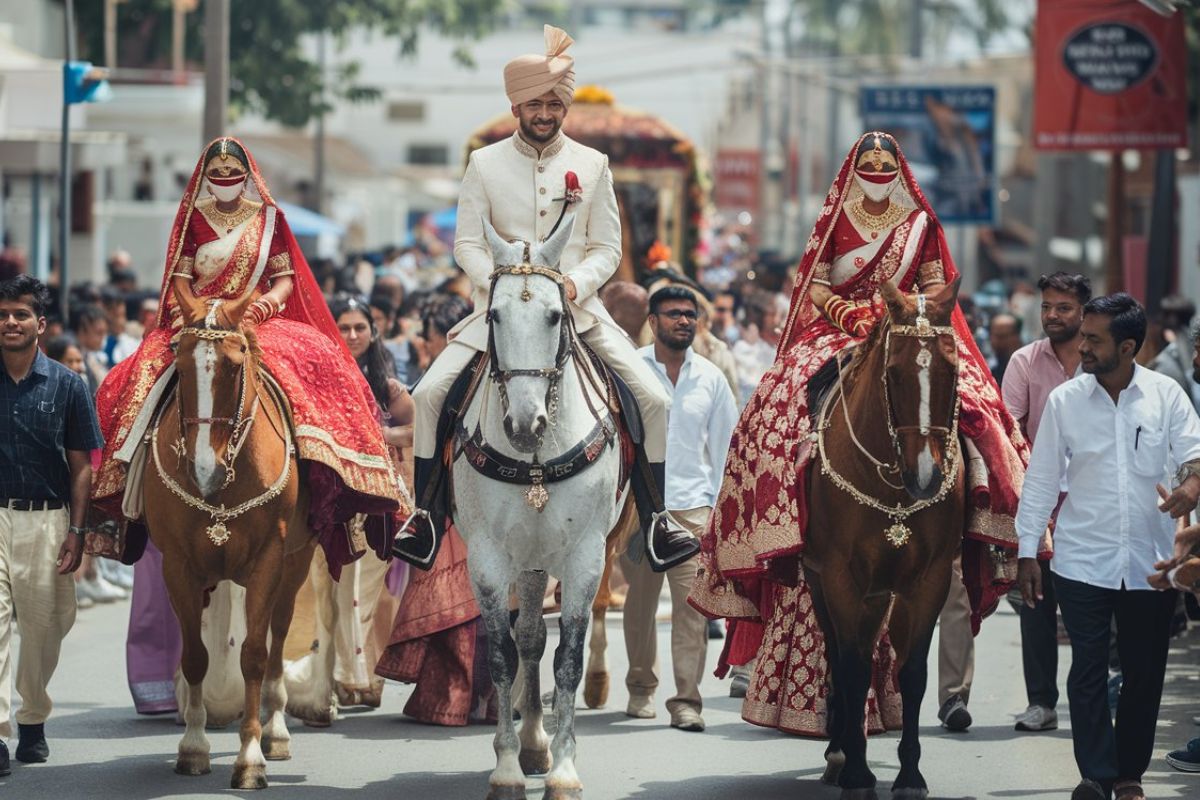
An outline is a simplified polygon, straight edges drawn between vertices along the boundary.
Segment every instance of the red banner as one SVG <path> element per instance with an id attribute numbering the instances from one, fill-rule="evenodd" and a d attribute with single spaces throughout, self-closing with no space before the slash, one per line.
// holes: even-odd
<path id="1" fill-rule="evenodd" d="M 719 209 L 729 211 L 746 211 L 756 214 L 760 205 L 760 191 L 761 161 L 760 152 L 756 150 L 718 150 L 715 161 L 714 202 Z"/>
<path id="2" fill-rule="evenodd" d="M 1186 146 L 1187 106 L 1187 58 L 1182 15 L 1161 16 L 1140 3 L 1108 0 L 1039 0 L 1035 34 L 1036 78 L 1035 101 L 1035 146 L 1041 150 L 1150 149 Z"/>

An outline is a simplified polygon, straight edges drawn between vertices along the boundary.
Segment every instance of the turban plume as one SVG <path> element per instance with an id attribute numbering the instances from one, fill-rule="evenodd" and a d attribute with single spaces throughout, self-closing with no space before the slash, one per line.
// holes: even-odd
<path id="1" fill-rule="evenodd" d="M 574 40 L 563 30 L 546 24 L 544 28 L 546 53 L 518 56 L 504 67 L 505 92 L 513 105 L 519 105 L 539 97 L 552 90 L 567 106 L 573 101 L 575 78 L 573 57 L 564 53 Z"/>

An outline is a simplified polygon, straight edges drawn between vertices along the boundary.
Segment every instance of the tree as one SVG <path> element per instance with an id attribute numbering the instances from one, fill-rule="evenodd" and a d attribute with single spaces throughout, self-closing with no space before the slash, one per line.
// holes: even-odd
<path id="1" fill-rule="evenodd" d="M 1010 0 L 792 0 L 792 9 L 803 25 L 802 46 L 811 52 L 833 55 L 868 55 L 895 56 L 908 52 L 913 24 L 921 25 L 923 41 L 935 48 L 943 46 L 952 31 L 969 32 L 983 48 L 996 35 L 1011 29 L 1016 23 L 1015 17 L 1027 3 L 1014 3 Z"/>
<path id="2" fill-rule="evenodd" d="M 378 88 L 359 83 L 360 61 L 344 61 L 328 75 L 322 75 L 318 65 L 299 46 L 303 36 L 323 32 L 342 42 L 353 30 L 376 30 L 396 38 L 401 56 L 415 53 L 421 28 L 430 28 L 460 41 L 455 55 L 461 63 L 471 63 L 468 41 L 490 30 L 505 0 L 266 0 L 246 0 L 233 5 L 230 30 L 231 107 L 238 112 L 254 111 L 289 126 L 301 127 L 317 115 L 332 110 L 330 101 L 338 98 L 364 103 L 379 98 Z M 121 67 L 170 68 L 173 0 L 127 0 L 118 6 L 118 62 Z M 99 63 L 103 57 L 104 2 L 75 2 L 82 57 Z M 186 51 L 195 63 L 203 59 L 203 12 L 187 15 Z"/>

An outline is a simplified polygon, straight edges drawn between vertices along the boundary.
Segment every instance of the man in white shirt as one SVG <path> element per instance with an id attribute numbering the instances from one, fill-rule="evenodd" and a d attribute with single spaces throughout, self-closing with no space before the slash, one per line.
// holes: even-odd
<path id="1" fill-rule="evenodd" d="M 693 292 L 681 286 L 670 285 L 656 291 L 649 300 L 649 322 L 655 341 L 638 352 L 672 398 L 667 428 L 666 508 L 698 538 L 706 525 L 719 487 L 737 413 L 734 396 L 721 370 L 693 351 L 699 308 Z M 636 543 L 622 557 L 622 570 L 629 583 L 624 612 L 624 631 L 630 666 L 626 680 L 630 696 L 626 714 L 637 719 L 655 717 L 653 696 L 658 684 L 655 618 L 664 575 L 653 571 Z M 706 619 L 686 602 L 697 573 L 697 562 L 691 559 L 665 571 L 672 599 L 672 659 L 676 692 L 667 702 L 672 727 L 688 731 L 703 731 L 702 702 L 698 686 L 704 670 L 707 641 Z"/>
<path id="2" fill-rule="evenodd" d="M 1176 601 L 1175 591 L 1156 591 L 1149 582 L 1156 563 L 1171 558 L 1174 547 L 1175 520 L 1193 510 L 1200 495 L 1200 421 L 1188 397 L 1173 380 L 1136 365 L 1134 359 L 1146 335 L 1145 310 L 1124 293 L 1096 298 L 1085 305 L 1080 351 L 1083 374 L 1051 391 L 1039 426 L 1015 523 L 1020 540 L 1018 580 L 1027 607 L 1043 599 L 1042 575 L 1036 559 L 1039 542 L 1057 503 L 1064 476 L 1067 495 L 1057 516 L 1052 567 L 1054 586 L 1072 647 L 1072 663 L 1067 684 L 1075 756 L 1082 778 L 1071 800 L 1106 800 L 1114 790 L 1120 798 L 1142 798 L 1140 782 L 1151 756 L 1167 656 L 1170 623 Z M 1106 687 L 1110 624 L 1114 620 L 1123 676 L 1115 733 L 1109 713 Z M 1176 466 L 1175 489 L 1169 494 L 1162 484 Z"/>
<path id="3" fill-rule="evenodd" d="M 1041 277 L 1037 283 L 1042 295 L 1040 320 L 1046 336 L 1018 349 L 1012 356 L 1005 371 L 1002 392 L 1005 404 L 1029 441 L 1034 443 L 1049 393 L 1080 372 L 1079 346 L 1082 340 L 1083 307 L 1091 298 L 1090 282 L 1085 275 L 1057 272 Z M 1014 722 L 1017 731 L 1043 731 L 1057 729 L 1058 673 L 1057 607 L 1048 560 L 1039 560 L 1044 598 L 1033 609 L 1022 605 L 1019 609 L 1023 667 L 1028 707 Z"/>

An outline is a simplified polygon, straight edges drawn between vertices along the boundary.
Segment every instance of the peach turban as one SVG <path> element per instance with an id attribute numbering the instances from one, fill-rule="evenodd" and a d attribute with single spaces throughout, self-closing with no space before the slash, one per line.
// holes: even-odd
<path id="1" fill-rule="evenodd" d="M 574 58 L 564 52 L 574 41 L 565 31 L 547 24 L 544 28 L 546 51 L 544 55 L 533 54 L 520 56 L 509 62 L 504 69 L 505 91 L 512 105 L 519 105 L 552 91 L 568 106 L 574 98 L 575 74 L 573 68 Z"/>

